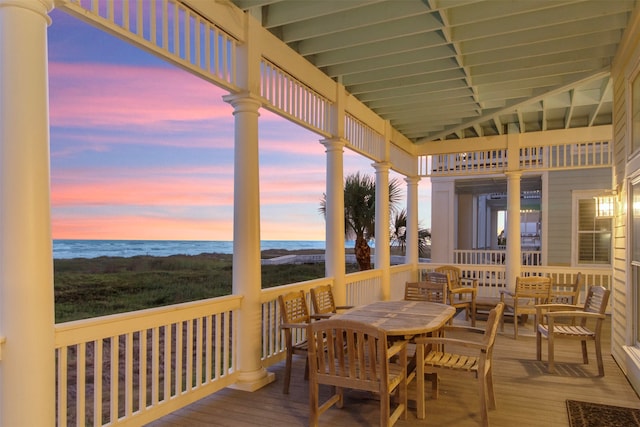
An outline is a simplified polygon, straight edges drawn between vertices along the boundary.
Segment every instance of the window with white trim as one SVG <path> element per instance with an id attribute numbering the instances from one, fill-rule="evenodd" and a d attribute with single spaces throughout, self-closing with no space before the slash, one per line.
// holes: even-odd
<path id="1" fill-rule="evenodd" d="M 577 196 L 576 201 L 576 208 L 577 226 L 575 231 L 576 235 L 574 248 L 575 254 L 574 258 L 577 265 L 610 265 L 612 254 L 612 218 L 600 218 L 596 216 L 596 201 L 593 195 L 588 195 L 585 193 Z"/>

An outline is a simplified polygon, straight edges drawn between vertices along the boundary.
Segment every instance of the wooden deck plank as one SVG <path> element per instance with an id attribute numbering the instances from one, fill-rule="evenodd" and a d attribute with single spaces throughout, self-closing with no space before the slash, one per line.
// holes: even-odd
<path id="1" fill-rule="evenodd" d="M 569 399 L 640 408 L 640 400 L 610 354 L 610 318 L 603 328 L 607 331 L 603 344 L 605 378 L 598 377 L 593 344 L 589 345 L 590 365 L 581 365 L 580 343 L 576 342 L 559 342 L 556 346 L 557 374 L 549 375 L 546 371 L 546 341 L 543 348 L 543 362 L 535 361 L 535 340 L 531 320 L 519 329 L 523 334 L 514 341 L 512 325 L 507 323 L 504 332 L 499 332 L 496 342 L 494 380 L 497 404 L 497 409 L 489 413 L 491 425 L 497 427 L 569 427 L 565 401 Z M 285 364 L 279 364 L 269 369 L 277 373 L 275 382 L 253 393 L 230 389 L 223 390 L 149 424 L 149 427 L 168 427 L 233 426 L 248 427 L 268 425 L 308 426 L 308 384 L 304 379 L 304 358 L 294 357 L 290 395 L 282 395 L 282 379 Z M 415 409 L 410 410 L 406 421 L 401 420 L 395 425 L 404 427 L 412 425 L 465 427 L 480 425 L 480 409 L 476 381 L 471 375 L 452 373 L 441 378 L 439 400 L 432 399 L 428 382 L 426 396 L 427 419 L 416 420 Z M 344 409 L 332 408 L 320 417 L 321 425 L 341 427 L 378 425 L 379 403 L 375 396 L 362 392 L 348 393 Z M 484 321 L 478 321 L 478 327 L 484 327 Z M 326 398 L 327 390 L 320 395 Z M 410 390 L 410 397 L 416 391 Z"/>

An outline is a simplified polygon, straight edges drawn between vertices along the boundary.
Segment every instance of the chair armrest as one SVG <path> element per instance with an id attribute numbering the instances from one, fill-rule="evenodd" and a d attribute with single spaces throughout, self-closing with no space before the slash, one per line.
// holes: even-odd
<path id="1" fill-rule="evenodd" d="M 563 311 L 572 310 L 580 310 L 584 308 L 583 306 L 567 304 L 538 304 L 537 303 L 536 308 L 541 307 L 539 308 L 546 309 L 552 311 L 565 310 Z"/>
<path id="2" fill-rule="evenodd" d="M 511 297 L 515 296 L 515 292 L 512 291 L 508 289 L 500 289 L 499 292 L 502 298 L 503 295 L 511 296 Z"/>
<path id="3" fill-rule="evenodd" d="M 315 320 L 329 319 L 331 317 L 336 313 L 321 313 L 319 314 L 314 314 L 310 315 L 311 318 Z"/>
<path id="4" fill-rule="evenodd" d="M 288 329 L 301 328 L 305 329 L 309 326 L 308 325 L 307 323 L 282 323 L 280 326 L 281 329 Z"/>
<path id="5" fill-rule="evenodd" d="M 478 286 L 478 279 L 461 278 L 460 280 L 460 284 L 465 287 L 469 287 L 470 286 L 473 288 L 477 288 Z"/>
<path id="6" fill-rule="evenodd" d="M 604 319 L 606 316 L 603 314 L 590 312 L 578 311 L 556 311 L 554 312 L 545 313 L 545 316 L 549 318 L 563 317 L 564 318 L 568 317 L 575 318 L 583 318 L 600 319 Z"/>
<path id="7" fill-rule="evenodd" d="M 452 289 L 448 292 L 451 294 L 471 294 L 476 295 L 477 291 L 477 288 L 465 287 L 461 287 L 463 288 L 458 288 Z"/>
<path id="8" fill-rule="evenodd" d="M 428 344 L 443 345 L 455 345 L 486 351 L 488 346 L 485 343 L 481 342 L 459 339 L 454 338 L 434 337 L 420 337 L 415 339 L 415 343 L 424 345 Z"/>
<path id="9" fill-rule="evenodd" d="M 536 313 L 539 319 L 545 310 L 545 315 L 554 312 L 561 312 L 559 311 L 565 312 L 578 311 L 576 312 L 582 311 L 584 307 L 580 306 L 565 304 L 536 304 Z"/>
<path id="10" fill-rule="evenodd" d="M 485 334 L 485 330 L 480 328 L 468 326 L 458 325 L 453 326 L 447 325 L 442 328 L 442 329 L 445 333 L 448 332 L 465 332 L 476 333 L 481 335 Z"/>
<path id="11" fill-rule="evenodd" d="M 395 341 L 392 346 L 387 349 L 387 358 L 389 358 L 395 355 L 401 351 L 407 348 L 408 341 L 404 340 L 399 340 L 401 341 Z"/>

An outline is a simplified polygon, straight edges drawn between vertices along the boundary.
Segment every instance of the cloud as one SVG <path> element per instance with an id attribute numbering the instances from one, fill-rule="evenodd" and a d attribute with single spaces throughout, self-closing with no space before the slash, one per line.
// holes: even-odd
<path id="1" fill-rule="evenodd" d="M 140 66 L 121 64 L 49 62 L 49 77 L 54 83 L 50 88 L 51 109 L 50 116 L 52 126 L 63 126 L 89 128 L 117 128 L 145 126 L 176 122 L 187 122 L 223 119 L 233 126 L 232 107 L 220 100 L 226 92 L 208 82 L 177 68 L 167 67 Z"/>
<path id="2" fill-rule="evenodd" d="M 163 240 L 221 240 L 226 241 L 233 240 L 233 223 L 231 218 L 207 219 L 192 219 L 161 217 L 137 215 L 114 215 L 110 214 L 101 216 L 74 215 L 70 216 L 57 215 L 52 224 L 55 238 L 60 239 L 68 238 L 77 239 L 102 239 Z M 324 228 L 316 222 L 305 222 L 303 217 L 300 221 L 272 222 L 263 220 L 261 224 L 261 240 L 324 240 Z"/>

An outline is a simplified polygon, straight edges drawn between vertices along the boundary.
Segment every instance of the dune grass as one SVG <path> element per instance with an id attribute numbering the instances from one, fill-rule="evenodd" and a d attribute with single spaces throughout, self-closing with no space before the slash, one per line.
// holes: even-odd
<path id="1" fill-rule="evenodd" d="M 177 255 L 165 257 L 139 256 L 126 258 L 114 257 L 59 259 L 54 261 L 55 315 L 57 323 L 186 302 L 232 294 L 232 255 L 222 254 L 202 254 L 197 256 Z M 280 265 L 262 266 L 262 283 L 264 288 L 324 277 L 326 267 L 322 264 Z"/>

